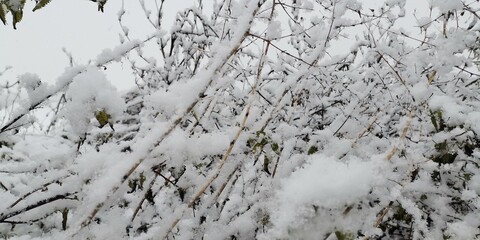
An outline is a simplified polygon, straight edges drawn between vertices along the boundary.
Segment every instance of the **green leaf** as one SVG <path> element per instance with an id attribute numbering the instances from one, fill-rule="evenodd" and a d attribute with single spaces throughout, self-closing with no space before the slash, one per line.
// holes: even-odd
<path id="1" fill-rule="evenodd" d="M 138 184 L 137 181 L 139 180 L 134 179 L 136 180 L 131 180 L 131 178 L 128 182 L 128 186 L 130 187 L 130 191 L 127 191 L 127 193 L 132 193 L 136 191 L 137 189 Z"/>
<path id="2" fill-rule="evenodd" d="M 448 145 L 446 140 L 443 142 L 437 143 L 436 142 L 434 146 L 437 151 L 448 151 Z"/>
<path id="3" fill-rule="evenodd" d="M 104 12 L 104 5 L 106 4 L 107 0 L 99 0 L 97 1 L 98 5 L 98 11 Z"/>
<path id="4" fill-rule="evenodd" d="M 32 11 L 34 12 L 35 11 L 40 9 L 44 7 L 49 3 L 52 1 L 50 0 L 40 0 L 33 9 Z"/>
<path id="5" fill-rule="evenodd" d="M 154 198 L 153 191 L 150 189 L 148 189 L 145 195 L 146 200 L 151 203 L 153 204 L 154 202 Z"/>
<path id="6" fill-rule="evenodd" d="M 466 143 L 465 144 L 463 148 L 464 153 L 468 156 L 472 156 L 472 155 L 474 151 L 478 146 L 473 145 L 475 144 L 469 143 L 468 142 Z"/>
<path id="7" fill-rule="evenodd" d="M 6 147 L 10 148 L 14 145 L 6 141 L 0 140 L 0 148 L 5 147 Z"/>
<path id="8" fill-rule="evenodd" d="M 65 231 L 67 229 L 67 225 L 68 215 L 69 210 L 70 209 L 66 208 L 62 211 L 62 229 Z"/>
<path id="9" fill-rule="evenodd" d="M 262 135 L 263 137 L 265 134 L 265 132 L 261 131 L 257 131 L 256 134 L 257 138 L 258 137 Z"/>
<path id="10" fill-rule="evenodd" d="M 111 117 L 103 108 L 102 110 L 100 110 L 95 113 L 95 117 L 99 123 L 100 124 L 100 128 L 103 128 L 105 125 L 110 123 Z"/>
<path id="11" fill-rule="evenodd" d="M 266 155 L 264 158 L 263 166 L 263 170 L 270 175 L 271 174 L 269 170 L 269 166 L 270 160 Z"/>
<path id="12" fill-rule="evenodd" d="M 143 175 L 143 171 L 140 175 L 139 181 L 140 183 L 140 189 L 143 189 L 143 185 L 146 180 L 146 178 L 144 174 Z"/>
<path id="13" fill-rule="evenodd" d="M 335 235 L 338 240 L 352 240 L 356 238 L 351 233 L 347 233 L 340 231 L 335 231 Z"/>
<path id="14" fill-rule="evenodd" d="M 439 132 L 439 129 L 438 124 L 435 117 L 434 113 L 431 111 L 430 112 L 430 118 L 434 127 L 436 132 Z"/>
<path id="15" fill-rule="evenodd" d="M 253 148 L 253 151 L 262 150 L 267 143 L 268 145 L 268 140 L 266 138 L 262 138 L 262 140 L 261 141 L 256 143 Z"/>
<path id="16" fill-rule="evenodd" d="M 278 154 L 279 152 L 278 153 L 279 147 L 280 146 L 276 143 L 272 143 L 271 146 L 272 150 L 276 153 Z"/>
<path id="17" fill-rule="evenodd" d="M 436 132 L 438 132 L 443 131 L 446 127 L 446 125 L 443 119 L 443 116 L 442 111 L 438 110 L 436 111 L 430 111 L 430 118 L 434 127 Z"/>
<path id="18" fill-rule="evenodd" d="M 178 190 L 178 193 L 181 200 L 183 202 L 185 197 L 186 191 L 185 189 L 179 187 L 177 190 Z"/>
<path id="19" fill-rule="evenodd" d="M 426 194 L 422 194 L 420 197 L 420 200 L 423 201 L 427 200 L 427 198 L 428 198 Z"/>
<path id="20" fill-rule="evenodd" d="M 307 154 L 310 155 L 311 155 L 317 152 L 318 150 L 319 149 L 315 146 L 311 146 L 308 150 Z"/>
<path id="21" fill-rule="evenodd" d="M 258 143 L 261 148 L 263 148 L 268 142 L 269 141 L 265 138 L 264 138 L 259 142 L 261 143 Z"/>
<path id="22" fill-rule="evenodd" d="M 441 173 L 439 171 L 435 170 L 431 173 L 431 177 L 432 181 L 436 182 L 440 182 L 442 178 Z"/>
<path id="23" fill-rule="evenodd" d="M 20 22 L 22 20 L 23 16 L 23 11 L 21 8 L 20 10 L 14 11 L 12 11 L 13 21 L 13 28 L 16 29 L 16 24 Z"/>
<path id="24" fill-rule="evenodd" d="M 437 163 L 442 164 L 449 164 L 453 163 L 458 154 L 456 153 L 445 153 L 447 154 L 442 154 L 433 158 L 432 160 Z"/>
<path id="25" fill-rule="evenodd" d="M 405 222 L 406 223 L 411 223 L 413 219 L 413 216 L 406 211 L 402 206 L 398 206 L 397 208 L 396 206 L 396 210 L 392 217 L 396 220 Z"/>
<path id="26" fill-rule="evenodd" d="M 446 128 L 446 125 L 443 119 L 443 115 L 441 111 L 437 111 L 437 116 L 439 120 L 439 130 L 442 131 Z"/>
<path id="27" fill-rule="evenodd" d="M 256 140 L 252 138 L 248 139 L 246 143 L 247 147 L 253 148 L 256 142 Z"/>
<path id="28" fill-rule="evenodd" d="M 8 9 L 6 8 L 4 3 L 0 3 L 0 20 L 4 23 L 2 24 L 6 25 L 6 11 L 8 11 Z"/>
<path id="29" fill-rule="evenodd" d="M 465 173 L 463 176 L 465 182 L 466 182 L 470 181 L 473 174 L 469 173 Z"/>

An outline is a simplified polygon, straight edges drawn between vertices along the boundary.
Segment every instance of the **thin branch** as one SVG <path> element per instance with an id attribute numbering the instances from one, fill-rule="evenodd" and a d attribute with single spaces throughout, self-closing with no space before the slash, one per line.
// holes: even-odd
<path id="1" fill-rule="evenodd" d="M 0 222 L 28 211 L 37 208 L 46 204 L 51 203 L 58 200 L 63 200 L 67 199 L 69 200 L 73 200 L 70 196 L 74 195 L 78 192 L 75 192 L 71 193 L 59 194 L 49 198 L 42 200 L 39 201 L 33 204 L 27 206 L 23 208 L 22 209 L 7 213 L 1 213 L 0 216 Z"/>

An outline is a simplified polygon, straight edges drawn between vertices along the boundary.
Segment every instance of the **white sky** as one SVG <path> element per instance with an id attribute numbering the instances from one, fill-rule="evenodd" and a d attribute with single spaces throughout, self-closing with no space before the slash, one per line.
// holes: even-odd
<path id="1" fill-rule="evenodd" d="M 117 19 L 117 14 L 122 5 L 122 0 L 109 0 L 105 6 L 105 13 L 98 12 L 96 3 L 85 0 L 54 0 L 46 7 L 35 12 L 31 12 L 34 6 L 34 1 L 27 0 L 23 20 L 17 24 L 17 30 L 13 30 L 10 17 L 8 26 L 3 26 L 0 22 L 0 71 L 7 66 L 14 67 L 0 78 L 0 82 L 14 81 L 18 75 L 27 72 L 36 73 L 44 81 L 53 83 L 69 64 L 67 55 L 62 51 L 62 47 L 72 54 L 77 63 L 85 64 L 90 60 L 94 60 L 101 51 L 106 48 L 112 48 L 120 44 L 118 36 L 120 29 Z M 139 39 L 151 32 L 152 28 L 146 21 L 138 1 L 126 0 L 125 5 L 126 12 L 125 17 L 128 21 L 132 36 Z M 110 80 L 120 89 L 125 89 L 135 85 L 128 65 L 119 64 L 109 65 L 107 73 Z M 172 22 L 177 11 L 192 4 L 193 0 L 171 1 L 166 0 L 166 7 L 170 10 L 165 12 L 165 17 L 166 22 Z M 149 0 L 145 2 L 154 2 Z"/>
<path id="2" fill-rule="evenodd" d="M 69 64 L 67 56 L 63 53 L 62 48 L 72 53 L 78 64 L 85 64 L 89 60 L 94 59 L 104 48 L 112 48 L 119 44 L 118 35 L 120 28 L 117 21 L 117 14 L 122 4 L 122 0 L 109 0 L 106 5 L 104 13 L 98 12 L 96 4 L 86 0 L 53 0 L 47 7 L 35 12 L 31 12 L 34 6 L 33 1 L 28 0 L 25 9 L 24 18 L 17 26 L 18 30 L 13 30 L 11 24 L 6 26 L 0 25 L 0 71 L 7 66 L 13 67 L 8 73 L 0 77 L 0 82 L 14 81 L 18 75 L 27 72 L 36 73 L 44 81 L 53 83 Z M 131 34 L 135 37 L 141 38 L 151 32 L 152 27 L 146 23 L 143 12 L 137 1 L 125 0 L 126 17 Z M 128 65 L 117 64 L 110 65 L 107 72 L 109 80 L 120 89 L 126 89 L 135 85 Z M 172 22 L 177 11 L 192 4 L 193 0 L 166 0 L 165 22 Z M 407 8 L 410 13 L 415 8 L 424 10 L 424 15 L 429 0 L 407 0 Z M 367 7 L 378 5 L 385 0 L 365 0 L 363 4 Z M 407 19 L 405 25 L 415 25 L 415 19 Z M 209 5 L 208 0 L 203 3 Z M 153 0 L 149 0 L 145 2 L 154 2 Z"/>

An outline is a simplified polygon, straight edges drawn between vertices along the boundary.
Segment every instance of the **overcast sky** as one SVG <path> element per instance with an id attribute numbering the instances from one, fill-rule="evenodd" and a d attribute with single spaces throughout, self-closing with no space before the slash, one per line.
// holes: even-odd
<path id="1" fill-rule="evenodd" d="M 34 6 L 33 1 L 28 0 L 25 9 L 24 18 L 17 26 L 18 30 L 13 30 L 11 24 L 6 26 L 0 25 L 0 70 L 9 65 L 14 68 L 0 78 L 2 82 L 15 80 L 18 74 L 29 72 L 38 74 L 43 81 L 54 82 L 68 64 L 68 59 L 61 49 L 63 48 L 72 53 L 78 64 L 85 64 L 89 60 L 94 59 L 104 48 L 112 48 L 119 44 L 118 35 L 120 28 L 117 21 L 117 14 L 122 4 L 122 0 L 111 0 L 107 2 L 104 13 L 98 12 L 96 4 L 86 0 L 54 0 L 47 7 L 35 12 L 31 12 Z M 132 35 L 140 39 L 151 32 L 152 28 L 146 22 L 138 1 L 126 0 L 125 5 L 127 12 L 125 16 Z M 108 77 L 119 89 L 125 89 L 134 86 L 128 65 L 116 64 L 109 66 Z M 167 0 L 165 15 L 166 22 L 173 22 L 176 11 L 193 4 L 193 0 Z M 407 0 L 407 7 L 410 13 L 415 9 L 421 9 L 425 12 L 428 0 Z M 384 0 L 368 0 L 363 3 L 367 7 L 378 5 Z M 404 20 L 406 25 L 415 25 L 415 19 Z M 207 0 L 203 4 L 209 4 Z"/>
<path id="2" fill-rule="evenodd" d="M 54 82 L 69 64 L 67 56 L 62 50 L 63 47 L 72 54 L 77 63 L 84 64 L 93 59 L 105 48 L 113 48 L 119 44 L 118 34 L 120 29 L 117 19 L 117 14 L 122 5 L 122 0 L 111 0 L 107 2 L 104 13 L 98 12 L 96 4 L 86 0 L 54 0 L 46 7 L 35 12 L 31 12 L 35 2 L 28 0 L 25 8 L 24 19 L 17 26 L 17 31 L 12 28 L 11 22 L 6 26 L 0 25 L 0 69 L 3 70 L 7 66 L 14 67 L 0 78 L 2 82 L 15 80 L 18 74 L 29 72 L 38 74 L 43 81 Z M 152 27 L 146 23 L 143 12 L 137 1 L 127 0 L 125 4 L 126 13 L 125 17 L 128 21 L 131 34 L 139 39 L 151 32 Z M 108 72 L 110 80 L 121 89 L 134 86 L 133 80 L 128 65 L 115 64 L 110 66 Z M 179 9 L 192 4 L 193 0 L 184 0 L 180 1 L 167 1 L 166 7 L 170 10 L 165 12 L 165 20 L 170 23 Z M 181 7 L 178 2 L 183 3 Z"/>

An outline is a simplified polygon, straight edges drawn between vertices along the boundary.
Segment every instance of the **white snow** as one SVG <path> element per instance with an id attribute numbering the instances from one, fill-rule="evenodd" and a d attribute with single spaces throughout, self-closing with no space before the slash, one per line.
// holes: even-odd
<path id="1" fill-rule="evenodd" d="M 67 92 L 66 93 L 67 102 L 63 114 L 69 121 L 73 131 L 79 136 L 87 132 L 90 125 L 90 119 L 94 117 L 95 112 L 99 110 L 104 110 L 111 116 L 113 121 L 122 114 L 125 105 L 123 100 L 115 88 L 106 78 L 105 74 L 95 68 L 88 68 L 86 71 L 76 76 L 71 83 Z"/>
<path id="2" fill-rule="evenodd" d="M 404 0 L 354 0 L 277 2 L 272 15 L 272 1 L 250 0 L 207 3 L 179 12 L 173 28 L 164 26 L 154 2 L 139 1 L 151 30 L 143 40 L 126 41 L 135 37 L 140 27 L 124 23 L 120 46 L 105 50 L 84 65 L 77 65 L 77 58 L 51 86 L 36 74 L 26 73 L 11 81 L 0 72 L 0 200 L 0 238 L 51 239 L 150 239 L 154 238 L 207 239 L 334 239 L 341 233 L 357 238 L 370 237 L 428 239 L 473 239 L 479 234 L 480 184 L 479 156 L 480 106 L 478 98 L 477 33 L 468 27 L 480 3 L 465 5 L 463 0 L 433 1 L 433 12 L 413 12 Z M 117 79 L 105 77 L 106 69 L 118 60 L 124 68 L 134 70 L 136 87 L 121 95 L 114 86 Z M 105 110 L 113 127 L 99 128 L 96 113 Z M 439 161 L 446 153 L 457 154 L 452 164 Z M 446 127 L 441 130 L 433 126 L 440 112 Z M 412 230 L 407 235 L 388 226 L 404 225 Z M 66 232 L 62 230 L 64 208 L 69 209 Z M 248 34 L 257 33 L 272 43 L 265 53 L 265 41 Z M 404 211 L 412 219 L 408 223 L 396 216 Z M 48 131 L 39 126 L 38 118 L 51 125 Z M 58 194 L 61 199 L 36 207 Z M 124 7 L 119 15 L 128 17 L 129 7 Z M 2 220 L 30 222 L 15 225 Z M 452 11 L 448 19 L 437 16 Z M 427 81 L 434 72 L 433 82 Z M 377 218 L 385 211 L 384 219 Z"/>
<path id="3" fill-rule="evenodd" d="M 445 13 L 449 11 L 460 10 L 463 8 L 463 2 L 460 0 L 433 0 L 431 4 L 432 4 L 432 6 L 436 7 L 443 13 Z"/>
<path id="4" fill-rule="evenodd" d="M 302 207 L 316 205 L 320 207 L 331 208 L 343 207 L 356 201 L 367 194 L 375 184 L 377 173 L 375 169 L 375 165 L 370 162 L 365 162 L 360 159 L 354 157 L 347 160 L 339 160 L 333 157 L 329 157 L 322 154 L 316 154 L 309 157 L 306 164 L 299 169 L 293 172 L 291 176 L 283 181 L 283 186 L 278 195 L 279 203 L 274 221 L 275 226 L 279 229 L 286 229 L 288 225 L 296 223 L 298 218 L 297 213 Z"/>
<path id="5" fill-rule="evenodd" d="M 468 108 L 459 104 L 456 99 L 450 96 L 441 96 L 435 95 L 429 100 L 429 104 L 432 110 L 442 110 L 442 116 L 450 121 L 455 124 L 462 124 L 465 120 L 465 114 L 468 110 Z"/>
<path id="6" fill-rule="evenodd" d="M 118 46 L 113 49 L 104 49 L 101 54 L 98 55 L 96 60 L 96 64 L 98 65 L 102 65 L 107 63 L 111 61 L 120 61 L 123 56 L 127 53 L 133 49 L 133 48 L 142 43 L 138 40 L 132 40 L 134 41 L 129 41 L 122 44 Z"/>
<path id="7" fill-rule="evenodd" d="M 279 21 L 271 21 L 267 29 L 267 33 L 266 38 L 269 39 L 275 39 L 281 37 L 282 33 L 282 28 L 281 24 L 283 24 Z"/>

